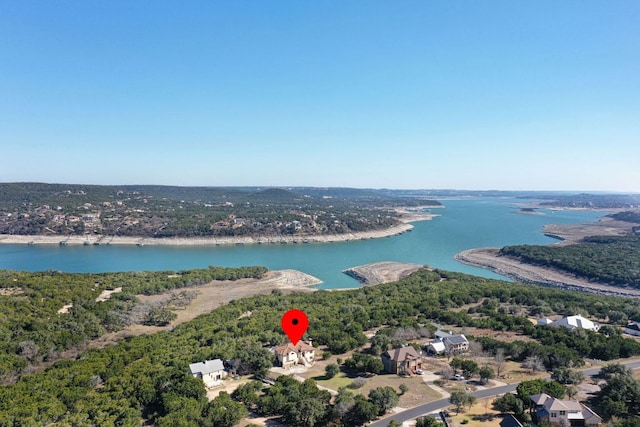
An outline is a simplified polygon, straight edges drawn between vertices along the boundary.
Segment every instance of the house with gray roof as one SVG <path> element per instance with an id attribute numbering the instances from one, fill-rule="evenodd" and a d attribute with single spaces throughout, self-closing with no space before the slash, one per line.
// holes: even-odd
<path id="1" fill-rule="evenodd" d="M 469 347 L 469 343 L 466 337 L 462 333 L 457 335 L 451 335 L 447 336 L 442 339 L 445 347 L 446 353 L 452 355 L 461 354 L 467 351 Z"/>
<path id="2" fill-rule="evenodd" d="M 189 365 L 190 371 L 193 376 L 194 377 L 202 379 L 206 387 L 210 388 L 222 385 L 222 381 L 226 376 L 226 372 L 222 360 L 218 359 L 208 360 L 201 362 L 193 363 Z"/>
<path id="3" fill-rule="evenodd" d="M 563 400 L 552 397 L 544 393 L 529 396 L 533 404 L 532 409 L 538 422 L 545 421 L 555 426 L 568 427 L 594 427 L 598 426 L 602 423 L 602 419 L 592 410 L 585 405 L 577 401 L 569 400 Z"/>

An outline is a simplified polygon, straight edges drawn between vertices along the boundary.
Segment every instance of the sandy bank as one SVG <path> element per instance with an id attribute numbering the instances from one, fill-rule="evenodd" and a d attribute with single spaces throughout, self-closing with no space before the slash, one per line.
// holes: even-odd
<path id="1" fill-rule="evenodd" d="M 414 227 L 406 222 L 386 229 L 362 232 L 342 234 L 299 236 L 284 236 L 280 235 L 266 236 L 209 237 L 203 238 L 164 238 L 130 237 L 92 235 L 82 236 L 60 236 L 38 235 L 32 236 L 0 234 L 0 243 L 9 244 L 58 245 L 136 245 L 140 246 L 151 245 L 178 246 L 209 246 L 255 244 L 291 244 L 339 242 L 387 237 L 398 235 L 410 230 Z"/>
<path id="2" fill-rule="evenodd" d="M 629 222 L 619 221 L 609 217 L 602 217 L 599 221 L 587 223 L 567 225 L 551 224 L 544 226 L 542 232 L 547 235 L 562 240 L 561 244 L 574 244 L 580 242 L 583 238 L 591 236 L 622 236 L 632 233 L 632 228 L 635 224 Z"/>
<path id="3" fill-rule="evenodd" d="M 379 262 L 355 267 L 342 271 L 346 274 L 354 278 L 364 285 L 374 285 L 392 282 L 400 280 L 408 276 L 423 267 L 419 264 L 392 262 Z"/>
<path id="4" fill-rule="evenodd" d="M 562 289 L 584 291 L 592 293 L 639 298 L 640 290 L 629 289 L 593 282 L 556 270 L 528 264 L 521 262 L 517 259 L 499 255 L 499 248 L 478 248 L 464 251 L 455 255 L 455 259 L 466 264 L 489 269 L 497 273 L 519 282 L 555 287 Z"/>

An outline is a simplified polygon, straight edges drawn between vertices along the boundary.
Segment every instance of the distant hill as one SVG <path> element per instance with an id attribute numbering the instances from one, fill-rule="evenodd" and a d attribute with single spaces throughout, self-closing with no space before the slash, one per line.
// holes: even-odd
<path id="1" fill-rule="evenodd" d="M 52 235 L 61 236 L 91 234 L 113 236 L 157 237 L 181 237 L 311 235 L 339 234 L 384 229 L 399 223 L 397 215 L 391 208 L 401 206 L 440 205 L 434 200 L 397 194 L 390 195 L 371 190 L 298 187 L 288 188 L 256 187 L 192 187 L 140 185 L 107 186 L 71 184 L 19 183 L 0 183 L 0 234 L 29 235 Z"/>

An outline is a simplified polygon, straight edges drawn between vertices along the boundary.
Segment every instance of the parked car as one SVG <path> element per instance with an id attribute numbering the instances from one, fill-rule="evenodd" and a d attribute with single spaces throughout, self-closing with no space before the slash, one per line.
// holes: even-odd
<path id="1" fill-rule="evenodd" d="M 455 380 L 461 381 L 465 380 L 465 377 L 462 375 L 460 374 L 456 374 L 451 378 Z"/>
<path id="2" fill-rule="evenodd" d="M 421 375 L 425 372 L 421 369 L 418 369 L 414 371 L 416 373 L 414 374 Z"/>

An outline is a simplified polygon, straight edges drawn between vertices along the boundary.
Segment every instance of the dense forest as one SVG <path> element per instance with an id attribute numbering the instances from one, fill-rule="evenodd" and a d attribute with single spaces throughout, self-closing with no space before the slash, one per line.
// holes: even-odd
<path id="1" fill-rule="evenodd" d="M 640 236 L 630 235 L 618 237 L 595 236 L 586 238 L 579 244 L 563 246 L 548 246 L 528 245 L 508 246 L 500 249 L 500 255 L 515 257 L 527 263 L 559 269 L 587 279 L 620 286 L 640 287 Z"/>
<path id="2" fill-rule="evenodd" d="M 90 234 L 114 236 L 169 237 L 259 236 L 339 234 L 388 228 L 398 222 L 398 217 L 393 208 L 401 206 L 439 206 L 438 201 L 416 196 L 390 195 L 375 190 L 295 188 L 289 189 L 267 188 L 168 187 L 162 186 L 106 186 L 24 183 L 0 184 L 0 234 L 35 235 L 56 235 L 63 236 Z"/>
<path id="3" fill-rule="evenodd" d="M 309 380 L 301 385 L 290 404 L 283 404 L 292 391 L 283 385 L 270 388 L 254 384 L 235 396 L 222 395 L 208 403 L 203 384 L 189 375 L 187 364 L 207 359 L 235 360 L 235 366 L 243 372 L 263 375 L 274 360 L 269 347 L 285 341 L 279 322 L 282 313 L 293 307 L 304 310 L 309 318 L 309 331 L 317 345 L 326 346 L 331 353 L 338 354 L 357 348 L 367 341 L 364 331 L 382 327 L 383 335 L 398 330 L 433 328 L 433 323 L 461 327 L 476 327 L 499 331 L 514 331 L 524 337 L 508 344 L 485 336 L 477 336 L 487 352 L 495 353 L 500 349 L 512 360 L 522 361 L 534 355 L 542 360 L 547 369 L 580 366 L 585 356 L 607 360 L 640 354 L 640 343 L 623 337 L 616 325 L 624 325 L 628 319 L 640 318 L 640 308 L 635 300 L 600 296 L 478 278 L 461 274 L 423 269 L 400 282 L 339 292 L 319 291 L 309 294 L 273 295 L 241 299 L 166 332 L 127 339 L 114 346 L 86 351 L 75 360 L 59 360 L 45 371 L 21 376 L 14 384 L 0 387 L 0 426 L 31 426 L 54 422 L 62 426 L 116 425 L 135 426 L 144 418 L 159 426 L 192 426 L 232 425 L 249 409 L 260 413 L 280 415 L 292 425 L 347 425 L 377 416 L 382 408 L 376 403 L 385 390 L 378 390 L 367 397 L 344 391 L 340 398 L 349 403 L 338 408 Z M 534 326 L 528 316 L 576 313 L 607 323 L 599 333 L 589 331 L 571 332 L 567 330 Z M 32 319 L 30 303 L 23 299 L 26 294 L 0 296 L 14 305 L 11 321 L 3 318 L 3 325 L 24 324 L 26 319 Z M 156 282 L 147 277 L 129 288 L 141 293 Z M 27 290 L 36 286 L 9 278 L 9 283 Z M 93 288 L 97 275 L 89 275 L 86 283 Z M 295 419 L 296 414 L 314 414 L 310 419 Z M 50 287 L 51 298 L 64 289 Z M 10 362 L 2 361 L 5 371 L 12 368 Z M 14 341 L 10 325 L 5 336 Z M 105 283 L 99 287 L 114 287 L 116 283 Z M 84 300 L 92 299 L 96 292 L 85 295 Z M 7 272 L 7 277 L 26 273 Z"/>

